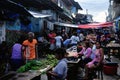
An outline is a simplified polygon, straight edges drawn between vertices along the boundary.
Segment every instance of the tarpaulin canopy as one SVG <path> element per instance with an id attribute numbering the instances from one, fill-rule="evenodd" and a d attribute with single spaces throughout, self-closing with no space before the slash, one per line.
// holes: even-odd
<path id="1" fill-rule="evenodd" d="M 101 28 L 102 27 L 109 27 L 113 26 L 113 22 L 104 22 L 106 23 L 101 23 L 99 24 Z"/>
<path id="2" fill-rule="evenodd" d="M 86 24 L 78 25 L 78 29 L 79 28 L 85 29 L 96 28 L 109 27 L 113 26 L 113 22 L 105 22 L 101 23 L 94 23 Z"/>
<path id="3" fill-rule="evenodd" d="M 29 11 L 28 9 L 28 11 L 33 17 L 38 18 L 42 18 L 49 17 L 52 16 L 47 14 L 43 14 L 33 11 Z"/>
<path id="4" fill-rule="evenodd" d="M 55 25 L 63 26 L 75 28 L 78 28 L 78 25 L 66 23 L 58 22 L 54 22 Z"/>

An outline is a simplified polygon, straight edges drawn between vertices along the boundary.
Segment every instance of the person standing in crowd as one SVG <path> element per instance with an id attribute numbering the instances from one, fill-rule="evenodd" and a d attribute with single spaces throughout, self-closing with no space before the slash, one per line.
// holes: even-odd
<path id="1" fill-rule="evenodd" d="M 50 31 L 50 33 L 48 35 L 49 40 L 50 44 L 50 48 L 48 49 L 53 50 L 55 49 L 55 37 L 56 35 L 54 31 Z"/>
<path id="2" fill-rule="evenodd" d="M 56 48 L 61 48 L 63 43 L 63 39 L 61 35 L 60 36 L 60 32 L 58 32 L 56 37 L 55 38 L 55 42 Z"/>
<path id="3" fill-rule="evenodd" d="M 101 41 L 101 46 L 104 46 L 102 47 L 106 46 L 107 42 L 107 41 L 104 34 L 102 36 L 101 34 L 100 43 Z"/>
<path id="4" fill-rule="evenodd" d="M 49 71 L 47 72 L 48 78 L 48 80 L 65 80 L 65 79 L 67 76 L 67 70 L 68 72 L 67 63 L 66 54 L 67 54 L 65 49 L 63 48 L 59 48 L 55 50 L 55 54 L 56 58 L 60 61 L 58 63 L 53 70 L 54 71 Z"/>
<path id="5" fill-rule="evenodd" d="M 96 46 L 96 42 L 92 43 L 91 44 L 92 51 L 91 58 L 93 60 L 95 56 Z"/>
<path id="6" fill-rule="evenodd" d="M 79 37 L 78 37 L 76 32 L 74 32 L 70 39 L 71 39 L 71 46 L 77 45 L 77 44 L 80 40 L 79 41 Z"/>
<path id="7" fill-rule="evenodd" d="M 100 42 L 101 37 L 102 33 L 100 32 L 95 32 L 97 33 L 96 37 L 96 41 Z"/>
<path id="8" fill-rule="evenodd" d="M 33 32 L 29 32 L 28 35 L 28 39 L 24 41 L 23 40 L 22 46 L 22 50 L 24 58 L 24 59 L 28 60 L 32 60 L 38 57 L 36 56 L 38 55 L 37 52 L 37 41 L 38 40 L 34 39 L 34 33 Z"/>
<path id="9" fill-rule="evenodd" d="M 71 42 L 71 39 L 67 38 L 69 39 L 66 39 L 63 43 L 65 49 L 66 47 L 66 50 L 69 46 Z"/>
<path id="10" fill-rule="evenodd" d="M 61 33 L 63 40 L 63 41 L 67 39 L 68 38 L 68 34 L 67 33 L 64 28 Z"/>
<path id="11" fill-rule="evenodd" d="M 9 66 L 9 61 L 10 57 L 9 50 L 7 44 L 7 42 L 6 41 L 2 41 L 2 43 L 0 45 L 0 74 L 3 74 L 8 72 Z"/>
<path id="12" fill-rule="evenodd" d="M 79 36 L 78 34 L 80 41 L 81 43 L 84 39 L 85 38 L 82 32 L 80 32 Z"/>
<path id="13" fill-rule="evenodd" d="M 20 38 L 13 46 L 12 49 L 11 62 L 10 60 L 12 70 L 16 71 L 19 67 L 23 65 L 23 59 L 22 52 L 21 47 L 22 49 L 22 42 Z"/>
<path id="14" fill-rule="evenodd" d="M 96 35 L 95 34 L 91 34 L 90 43 L 95 43 L 97 39 Z"/>
<path id="15" fill-rule="evenodd" d="M 49 47 L 50 43 L 46 40 L 44 36 L 39 36 L 38 39 L 38 57 L 45 57 L 47 52 L 48 50 L 49 52 Z"/>

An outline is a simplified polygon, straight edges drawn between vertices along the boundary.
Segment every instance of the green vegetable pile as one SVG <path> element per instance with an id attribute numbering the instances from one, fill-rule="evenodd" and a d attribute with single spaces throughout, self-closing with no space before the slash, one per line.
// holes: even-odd
<path id="1" fill-rule="evenodd" d="M 25 72 L 29 70 L 36 70 L 43 69 L 47 67 L 49 65 L 53 67 L 57 64 L 58 60 L 56 59 L 54 55 L 47 55 L 47 58 L 42 60 L 34 60 L 30 61 L 24 65 L 20 67 L 17 71 L 18 72 L 23 73 L 21 72 Z"/>

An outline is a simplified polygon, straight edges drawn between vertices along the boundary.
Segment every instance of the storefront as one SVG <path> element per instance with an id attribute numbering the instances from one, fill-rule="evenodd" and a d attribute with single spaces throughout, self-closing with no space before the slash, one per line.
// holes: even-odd
<path id="1" fill-rule="evenodd" d="M 115 21 L 115 27 L 116 31 L 119 31 L 120 29 L 120 16 L 116 18 Z"/>

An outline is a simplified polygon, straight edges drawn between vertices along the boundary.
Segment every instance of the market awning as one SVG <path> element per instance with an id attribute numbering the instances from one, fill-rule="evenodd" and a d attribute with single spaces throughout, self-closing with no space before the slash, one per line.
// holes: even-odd
<path id="1" fill-rule="evenodd" d="M 55 25 L 63 26 L 67 27 L 78 28 L 78 25 L 65 23 L 58 22 L 54 22 Z"/>
<path id="2" fill-rule="evenodd" d="M 104 22 L 106 23 L 101 23 L 99 24 L 101 28 L 102 27 L 112 27 L 113 26 L 113 22 Z"/>
<path id="3" fill-rule="evenodd" d="M 79 25 L 78 28 L 84 29 L 88 29 L 93 28 L 91 29 L 96 28 L 98 27 L 98 26 L 87 24 L 81 24 L 83 25 Z"/>
<path id="4" fill-rule="evenodd" d="M 33 17 L 38 18 L 42 18 L 49 17 L 52 16 L 47 14 L 43 14 L 36 12 L 32 11 L 28 11 Z"/>
<path id="5" fill-rule="evenodd" d="M 92 29 L 95 28 L 110 27 L 113 26 L 113 22 L 105 22 L 103 23 L 93 23 L 80 25 L 79 24 L 78 28 L 87 29 L 91 29 L 92 27 Z"/>

